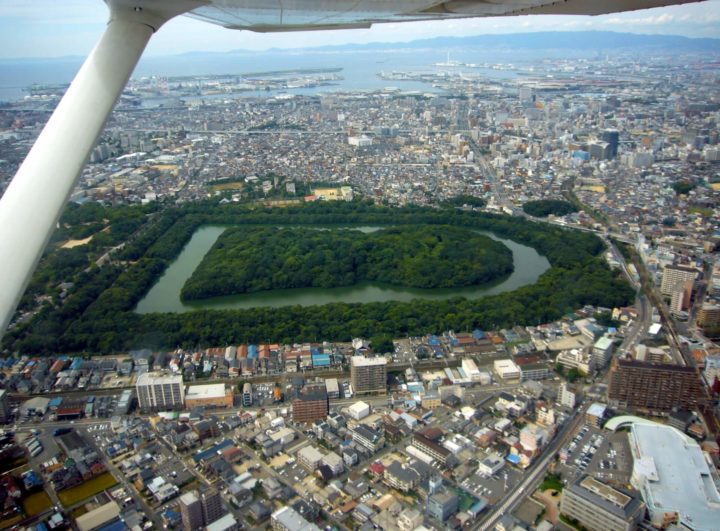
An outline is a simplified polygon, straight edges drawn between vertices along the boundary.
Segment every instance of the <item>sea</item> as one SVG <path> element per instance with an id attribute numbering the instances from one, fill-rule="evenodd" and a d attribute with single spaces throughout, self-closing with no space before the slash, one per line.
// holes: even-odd
<path id="1" fill-rule="evenodd" d="M 339 51 L 335 50 L 204 53 L 193 53 L 164 57 L 142 57 L 133 74 L 133 78 L 217 75 L 241 75 L 246 73 L 318 68 L 343 68 L 339 75 L 343 77 L 332 85 L 286 90 L 292 94 L 312 94 L 342 91 L 383 89 L 392 86 L 404 91 L 433 91 L 431 85 L 422 82 L 380 79 L 378 73 L 395 71 L 412 72 L 462 71 L 494 79 L 511 79 L 521 75 L 531 75 L 535 65 L 544 60 L 567 56 L 567 52 L 497 50 L 490 51 L 476 50 L 414 49 L 389 47 L 369 50 L 357 49 Z M 19 101 L 27 95 L 26 88 L 34 84 L 61 84 L 70 82 L 80 67 L 83 59 L 79 57 L 68 58 L 0 60 L 0 101 Z M 451 63 L 471 64 L 474 66 L 448 66 L 448 57 Z"/>

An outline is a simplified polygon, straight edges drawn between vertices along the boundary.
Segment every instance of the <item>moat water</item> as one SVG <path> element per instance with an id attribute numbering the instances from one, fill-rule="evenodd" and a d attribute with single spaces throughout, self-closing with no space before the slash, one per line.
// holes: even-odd
<path id="1" fill-rule="evenodd" d="M 361 303 L 426 299 L 439 300 L 457 297 L 472 299 L 514 290 L 523 286 L 533 284 L 550 266 L 548 260 L 534 249 L 507 239 L 500 238 L 491 233 L 479 231 L 507 246 L 513 253 L 514 271 L 509 275 L 490 283 L 470 287 L 423 289 L 400 287 L 374 282 L 365 282 L 346 287 L 320 288 L 280 289 L 237 295 L 212 298 L 189 302 L 180 301 L 180 292 L 185 282 L 189 278 L 220 235 L 226 230 L 228 226 L 208 225 L 198 228 L 176 259 L 136 307 L 135 311 L 142 314 L 157 312 L 183 312 L 207 309 L 247 309 L 257 307 L 278 307 L 296 305 L 306 306 L 340 302 L 349 303 Z M 334 228 L 350 228 L 368 233 L 385 228 L 377 226 L 343 226 Z"/>

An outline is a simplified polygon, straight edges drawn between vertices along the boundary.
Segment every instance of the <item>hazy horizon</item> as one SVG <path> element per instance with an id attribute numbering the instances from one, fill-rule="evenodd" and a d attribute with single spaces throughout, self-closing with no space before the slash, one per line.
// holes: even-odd
<path id="1" fill-rule="evenodd" d="M 321 52 L 326 49 L 331 53 L 341 53 L 342 48 L 350 49 L 368 47 L 386 47 L 390 50 L 407 50 L 413 48 L 417 43 L 442 39 L 470 39 L 486 37 L 527 37 L 537 34 L 575 34 L 579 33 L 598 34 L 614 34 L 619 36 L 658 37 L 686 39 L 690 41 L 716 41 L 719 45 L 718 51 L 720 52 L 720 37 L 711 37 L 699 36 L 691 37 L 675 34 L 648 34 L 635 32 L 603 30 L 597 29 L 582 31 L 568 29 L 564 30 L 543 30 L 496 34 L 486 34 L 482 33 L 458 36 L 447 35 L 423 37 L 407 41 L 398 42 L 384 41 L 373 41 L 365 43 L 353 43 L 323 44 L 310 46 L 302 48 L 271 48 L 260 50 L 256 50 L 245 48 L 238 48 L 227 50 L 198 50 L 169 53 L 162 55 L 143 55 L 147 59 L 180 58 L 184 56 L 235 54 L 292 54 L 300 51 Z M 85 55 L 74 55 L 34 57 L 30 56 L 10 57 L 0 57 L 0 63 L 19 62 L 26 61 L 31 62 L 70 61 L 85 60 Z M 612 44 L 606 46 L 610 48 L 622 48 L 622 45 Z M 444 49 L 437 52 L 446 53 Z"/>
<path id="2" fill-rule="evenodd" d="M 586 16 L 535 16 L 480 18 L 442 21 L 377 24 L 369 29 L 296 32 L 264 34 L 226 29 L 187 17 L 179 17 L 168 22 L 152 39 L 145 53 L 150 58 L 193 52 L 227 52 L 235 50 L 266 51 L 273 49 L 288 50 L 329 45 L 385 43 L 394 44 L 434 37 L 457 37 L 490 34 L 506 34 L 548 31 L 611 31 L 650 35 L 674 35 L 692 38 L 720 36 L 720 0 L 702 2 L 592 17 Z M 73 0 L 60 4 L 51 0 L 24 1 L 13 0 L 0 4 L 0 59 L 21 59 L 86 56 L 102 34 L 107 18 L 107 9 L 101 0 Z"/>

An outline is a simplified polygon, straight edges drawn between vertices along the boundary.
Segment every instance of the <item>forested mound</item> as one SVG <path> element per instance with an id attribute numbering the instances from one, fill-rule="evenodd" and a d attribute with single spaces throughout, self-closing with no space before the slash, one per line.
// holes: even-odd
<path id="1" fill-rule="evenodd" d="M 244 204 L 222 205 L 212 201 L 188 203 L 143 216 L 146 221 L 117 253 L 113 264 L 87 269 L 84 263 L 73 278 L 77 288 L 58 306 L 44 306 L 32 319 L 7 331 L 1 346 L 9 352 L 32 354 L 71 352 L 116 353 L 136 348 L 169 349 L 257 342 L 349 341 L 352 337 L 399 337 L 455 330 L 492 329 L 550 322 L 587 304 L 612 308 L 629 304 L 636 294 L 619 272 L 609 269 L 602 256 L 603 243 L 596 235 L 514 217 L 444 208 L 407 207 L 393 208 L 359 200 L 354 202 L 314 203 L 273 209 Z M 552 267 L 533 285 L 475 300 L 460 298 L 357 304 L 335 304 L 240 310 L 205 310 L 174 314 L 137 314 L 132 310 L 177 256 L 199 226 L 206 224 L 242 225 L 246 230 L 261 225 L 382 225 L 386 226 L 449 225 L 486 231 L 531 247 L 547 257 Z M 120 207 L 105 207 L 104 217 L 111 219 Z M 133 207 L 132 212 L 146 213 L 139 207 Z"/>
<path id="2" fill-rule="evenodd" d="M 212 297 L 276 289 L 315 287 L 324 288 L 353 285 L 363 281 L 377 281 L 400 286 L 420 288 L 458 287 L 487 283 L 513 271 L 512 252 L 503 244 L 488 237 L 466 229 L 443 225 L 420 225 L 389 228 L 367 234 L 360 231 L 347 229 L 319 230 L 311 228 L 239 227 L 229 229 L 223 233 L 185 284 L 181 293 L 182 300 L 194 300 Z"/>
<path id="3" fill-rule="evenodd" d="M 566 201 L 560 200 L 537 200 L 533 201 L 529 201 L 523 204 L 523 211 L 531 216 L 540 217 L 546 217 L 551 214 L 557 216 L 563 216 L 577 211 L 574 205 Z"/>

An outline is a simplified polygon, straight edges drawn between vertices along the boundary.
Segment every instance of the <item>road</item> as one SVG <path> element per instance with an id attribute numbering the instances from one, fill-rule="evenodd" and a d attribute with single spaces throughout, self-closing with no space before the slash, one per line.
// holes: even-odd
<path id="1" fill-rule="evenodd" d="M 513 209 L 513 204 L 507 196 L 500 185 L 495 169 L 489 164 L 473 139 L 468 137 L 468 144 L 472 150 L 475 161 L 482 171 L 483 176 L 490 185 L 493 198 L 498 207 L 502 209 L 506 208 Z"/>
<path id="2" fill-rule="evenodd" d="M 644 294 L 640 294 L 637 299 L 636 306 L 638 310 L 638 315 L 634 322 L 629 325 L 626 329 L 624 339 L 619 349 L 622 352 L 627 352 L 632 350 L 639 343 L 643 340 L 651 324 L 652 313 L 650 304 L 647 298 Z"/>
<path id="3" fill-rule="evenodd" d="M 307 370 L 300 373 L 284 373 L 224 378 L 207 379 L 185 382 L 186 385 L 201 384 L 215 384 L 222 383 L 230 385 L 236 385 L 242 381 L 248 381 L 254 384 L 275 382 L 282 378 L 291 378 L 295 376 L 303 376 L 307 381 L 316 377 L 325 378 L 350 378 L 350 367 L 339 369 L 331 369 Z M 92 395 L 97 396 L 114 395 L 128 389 L 135 389 L 135 384 L 104 389 L 66 390 L 27 394 L 17 393 L 8 393 L 9 400 L 25 400 L 35 397 L 82 396 L 86 397 Z M 459 366 L 461 362 L 460 356 L 452 358 L 443 358 L 439 360 L 423 360 L 414 363 L 417 369 L 425 371 Z M 410 362 L 394 363 L 388 363 L 388 369 L 392 371 L 402 371 L 413 366 Z"/>
<path id="4" fill-rule="evenodd" d="M 525 476 L 516 489 L 507 494 L 505 498 L 494 507 L 492 511 L 473 528 L 479 531 L 485 531 L 492 528 L 505 514 L 510 514 L 526 496 L 531 494 L 541 482 L 550 464 L 560 449 L 569 439 L 583 421 L 587 405 L 574 412 L 574 416 L 560 431 L 553 440 L 545 449 L 539 458 L 526 472 Z"/>

